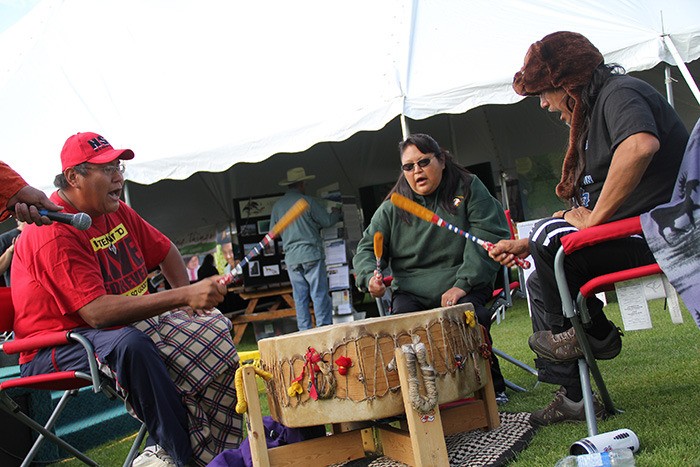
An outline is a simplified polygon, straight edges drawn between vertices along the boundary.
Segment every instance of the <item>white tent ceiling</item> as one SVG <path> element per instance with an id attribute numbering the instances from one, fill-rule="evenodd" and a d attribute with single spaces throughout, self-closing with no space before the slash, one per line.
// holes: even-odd
<path id="1" fill-rule="evenodd" d="M 619 62 L 631 71 L 651 68 L 661 61 L 676 63 L 663 44 L 662 33 L 669 34 L 685 62 L 700 58 L 700 2 L 692 0 L 603 0 L 599 1 L 547 0 L 360 0 L 349 2 L 271 0 L 266 2 L 139 0 L 44 0 L 0 34 L 0 155 L 32 184 L 47 190 L 60 167 L 58 155 L 65 138 L 78 131 L 98 131 L 117 147 L 132 147 L 138 156 L 128 164 L 126 179 L 146 185 L 166 179 L 183 180 L 199 172 L 222 172 L 241 162 L 259 162 L 274 154 L 304 151 L 319 142 L 343 141 L 359 132 L 379 130 L 401 113 L 417 121 L 438 114 L 460 114 L 485 104 L 509 104 L 519 101 L 509 85 L 530 43 L 555 30 L 581 31 L 599 47 L 609 61 Z M 194 195 L 211 193 L 220 205 L 236 195 L 236 176 L 241 186 L 251 185 L 242 167 L 237 175 L 229 169 L 226 182 L 207 174 L 193 176 L 205 185 L 188 191 Z M 281 178 L 283 170 L 262 177 Z"/>

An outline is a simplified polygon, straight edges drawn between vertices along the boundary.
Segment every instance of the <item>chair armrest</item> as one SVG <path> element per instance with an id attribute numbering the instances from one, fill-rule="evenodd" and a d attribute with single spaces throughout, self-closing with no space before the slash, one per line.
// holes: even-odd
<path id="1" fill-rule="evenodd" d="M 20 352 L 38 350 L 49 347 L 52 347 L 64 345 L 71 343 L 72 341 L 69 337 L 69 333 L 64 331 L 51 332 L 53 333 L 38 336 L 20 339 L 15 339 L 5 342 L 0 346 L 6 354 L 15 354 Z"/>
<path id="2" fill-rule="evenodd" d="M 612 240 L 626 238 L 636 234 L 642 234 L 640 216 L 633 217 L 595 226 L 564 236 L 561 240 L 562 245 L 565 254 L 569 254 L 586 247 Z"/>
<path id="3" fill-rule="evenodd" d="M 58 331 L 44 335 L 20 339 L 16 339 L 0 344 L 0 349 L 8 354 L 13 354 L 25 351 L 30 351 L 76 343 L 80 344 L 85 350 L 90 372 L 90 377 L 92 381 L 93 391 L 97 393 L 103 389 L 100 378 L 100 374 L 93 347 L 90 341 L 81 335 L 71 331 Z"/>

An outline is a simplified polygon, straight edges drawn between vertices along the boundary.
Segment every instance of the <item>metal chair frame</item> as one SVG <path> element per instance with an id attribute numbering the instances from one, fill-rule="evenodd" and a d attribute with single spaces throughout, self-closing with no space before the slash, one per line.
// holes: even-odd
<path id="1" fill-rule="evenodd" d="M 562 237 L 562 245 L 556 255 L 554 266 L 557 285 L 561 299 L 564 316 L 569 319 L 574 329 L 585 358 L 578 359 L 579 372 L 583 394 L 583 399 L 589 437 L 598 434 L 590 377 L 592 375 L 607 413 L 613 414 L 619 411 L 615 407 L 608 391 L 585 333 L 584 326 L 591 321 L 586 305 L 586 298 L 603 291 L 613 290 L 616 282 L 663 273 L 657 263 L 620 271 L 593 278 L 582 286 L 574 301 L 568 288 L 564 266 L 564 261 L 567 255 L 586 247 L 612 240 L 625 238 L 642 233 L 639 216 L 593 227 Z"/>
<path id="2" fill-rule="evenodd" d="M 38 437 L 22 462 L 22 467 L 29 466 L 46 438 L 70 453 L 87 465 L 94 466 L 98 464 L 82 452 L 56 435 L 52 430 L 71 397 L 78 396 L 81 388 L 90 387 L 94 393 L 103 393 L 110 399 L 121 398 L 110 384 L 110 379 L 99 371 L 92 344 L 86 338 L 75 332 L 66 332 L 57 332 L 30 338 L 8 340 L 0 345 L 0 349 L 7 354 L 15 354 L 21 352 L 77 343 L 81 345 L 85 350 L 90 370 L 89 374 L 77 371 L 64 371 L 16 378 L 0 382 L 0 409 L 38 433 Z M 43 426 L 23 412 L 17 403 L 9 396 L 8 390 L 17 388 L 54 391 L 59 390 L 64 391 L 60 400 L 46 422 Z M 0 332 L 13 331 L 14 312 L 9 288 L 2 288 L 0 295 Z M 127 467 L 131 465 L 146 434 L 146 426 L 142 424 L 123 466 Z"/>

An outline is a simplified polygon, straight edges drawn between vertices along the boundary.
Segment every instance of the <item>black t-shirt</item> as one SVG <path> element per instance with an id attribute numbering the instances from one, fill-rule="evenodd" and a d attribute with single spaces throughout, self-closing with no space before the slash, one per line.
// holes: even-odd
<path id="1" fill-rule="evenodd" d="M 675 111 L 653 87 L 641 80 L 625 75 L 613 76 L 605 83 L 592 110 L 590 130 L 586 148 L 586 168 L 580 191 L 584 206 L 592 210 L 599 197 L 611 163 L 614 152 L 620 143 L 633 134 L 645 132 L 655 135 L 660 143 L 660 149 L 653 157 L 639 184 L 610 220 L 615 220 L 638 215 L 670 200 L 678 172 L 689 136 L 685 127 Z"/>

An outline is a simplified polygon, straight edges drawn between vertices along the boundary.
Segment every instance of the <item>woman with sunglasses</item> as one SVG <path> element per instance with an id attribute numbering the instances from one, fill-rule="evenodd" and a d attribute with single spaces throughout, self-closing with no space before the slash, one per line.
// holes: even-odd
<path id="1" fill-rule="evenodd" d="M 375 213 L 358 246 L 353 262 L 358 287 L 369 292 L 374 297 L 383 297 L 387 286 L 374 274 L 377 264 L 373 249 L 375 232 L 381 232 L 384 240 L 382 266 L 389 268 L 393 276 L 391 314 L 407 313 L 470 302 L 474 306 L 479 323 L 489 330 L 492 316 L 484 305 L 492 298 L 493 285 L 500 265 L 490 259 L 486 251 L 473 242 L 416 218 L 393 205 L 389 200 L 391 194 L 398 193 L 426 207 L 448 222 L 465 230 L 486 241 L 496 242 L 509 237 L 509 231 L 502 207 L 477 177 L 456 163 L 449 152 L 442 149 L 431 136 L 423 134 L 413 134 L 399 144 L 402 171 L 395 185 Z M 507 402 L 504 382 L 497 360 L 492 358 L 492 372 L 497 398 L 501 403 Z"/>

